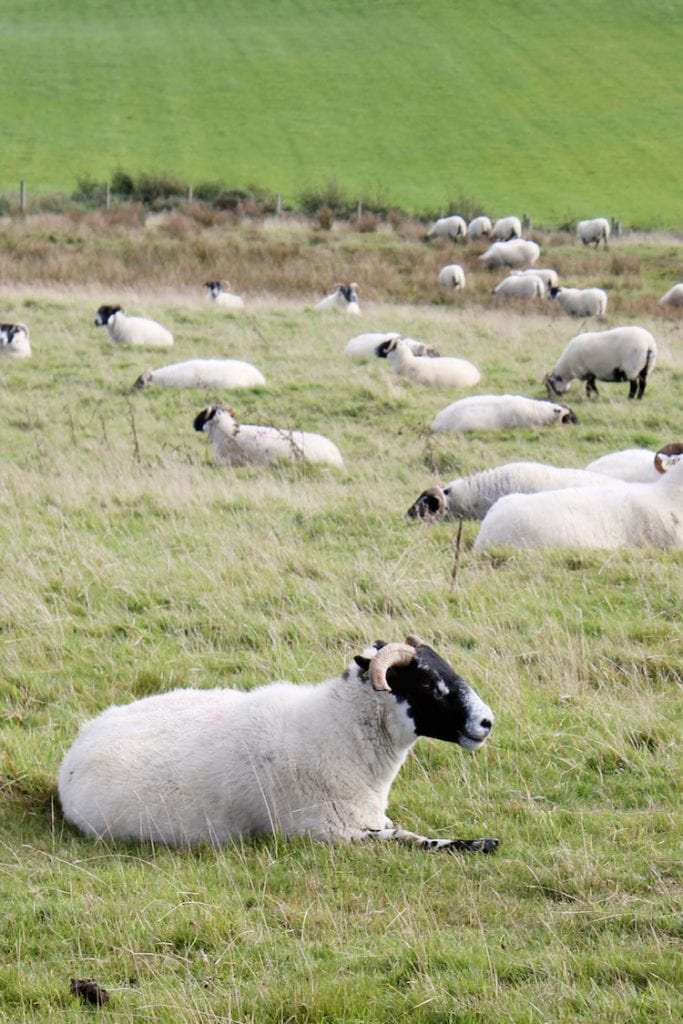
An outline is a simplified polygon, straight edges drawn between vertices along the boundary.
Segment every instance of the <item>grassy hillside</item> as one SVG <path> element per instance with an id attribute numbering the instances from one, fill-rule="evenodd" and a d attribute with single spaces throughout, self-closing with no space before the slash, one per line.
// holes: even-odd
<path id="1" fill-rule="evenodd" d="M 529 212 L 535 220 L 551 224 L 580 216 L 607 215 L 640 225 L 683 224 L 681 133 L 676 131 L 682 80 L 683 23 L 668 0 L 581 0 L 567 5 L 555 0 L 492 0 L 484 6 L 440 0 L 318 3 L 313 0 L 261 0 L 249 5 L 231 0 L 105 1 L 84 5 L 76 0 L 8 0 L 3 4 L 0 58 L 7 69 L 0 120 L 3 143 L 2 189 L 15 188 L 21 177 L 35 189 L 72 189 L 79 177 L 108 178 L 115 169 L 173 174 L 193 183 L 219 179 L 233 186 L 259 185 L 291 199 L 307 186 L 320 187 L 333 180 L 352 196 L 380 197 L 417 211 L 467 199 L 493 213 Z"/>

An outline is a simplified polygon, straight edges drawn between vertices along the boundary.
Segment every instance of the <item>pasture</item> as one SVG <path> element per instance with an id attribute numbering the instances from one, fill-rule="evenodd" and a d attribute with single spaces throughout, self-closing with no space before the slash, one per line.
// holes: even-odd
<path id="1" fill-rule="evenodd" d="M 367 234 L 288 222 L 239 225 L 190 213 L 147 219 L 131 210 L 1 224 L 2 319 L 30 325 L 33 358 L 0 361 L 1 706 L 0 791 L 1 1020 L 38 1022 L 79 1020 L 85 1012 L 69 992 L 70 978 L 93 978 L 111 993 L 101 1019 L 125 1022 L 444 1022 L 538 1024 L 676 1022 L 683 1011 L 680 941 L 682 551 L 471 551 L 478 524 L 466 523 L 457 561 L 454 523 L 408 523 L 403 514 L 423 487 L 518 457 L 580 467 L 606 451 L 683 439 L 683 338 L 680 312 L 661 310 L 655 300 L 681 275 L 680 242 L 670 237 L 630 238 L 598 252 L 581 250 L 568 235 L 543 236 L 541 266 L 557 266 L 566 281 L 604 286 L 611 297 L 604 327 L 634 321 L 654 332 L 660 353 L 643 402 L 626 402 L 626 384 L 603 384 L 595 401 L 575 382 L 565 398 L 580 419 L 576 426 L 431 436 L 433 414 L 459 395 L 420 388 L 393 375 L 385 361 L 352 362 L 342 355 L 347 339 L 362 331 L 398 330 L 474 362 L 483 372 L 477 391 L 546 397 L 540 380 L 580 326 L 549 304 L 494 306 L 490 291 L 499 276 L 477 269 L 477 249 L 422 245 L 417 227 Z M 401 640 L 412 630 L 424 636 L 480 693 L 497 714 L 493 735 L 478 753 L 421 739 L 399 774 L 388 811 L 396 824 L 434 835 L 499 836 L 502 847 L 493 857 L 427 853 L 389 844 L 335 846 L 271 837 L 189 852 L 87 840 L 63 822 L 54 789 L 57 768 L 80 723 L 106 706 L 180 686 L 252 686 L 280 678 L 309 683 L 337 674 L 372 639 Z M 293 463 L 263 469 L 218 467 L 191 419 L 213 401 L 230 403 L 240 419 L 321 432 L 339 444 L 345 471 Z M 267 387 L 224 394 L 131 386 L 143 369 L 198 356 L 228 356 L 252 361 L 266 375 Z M 176 336 L 170 352 L 116 348 L 91 321 L 106 301 L 162 321 Z M 315 314 L 310 308 L 334 280 L 359 281 L 362 317 Z M 248 302 L 244 314 L 227 316 L 203 302 L 202 280 L 227 276 Z M 446 297 L 434 284 L 438 267 L 455 258 L 467 265 L 468 288 Z"/>

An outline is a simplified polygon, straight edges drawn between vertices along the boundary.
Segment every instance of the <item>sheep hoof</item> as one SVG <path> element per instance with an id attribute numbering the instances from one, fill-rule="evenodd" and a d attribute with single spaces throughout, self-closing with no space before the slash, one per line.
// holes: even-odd
<path id="1" fill-rule="evenodd" d="M 488 854 L 496 851 L 501 841 L 493 838 L 480 838 L 482 839 L 464 840 L 453 840 L 449 848 L 452 852 L 460 852 L 481 853 Z"/>

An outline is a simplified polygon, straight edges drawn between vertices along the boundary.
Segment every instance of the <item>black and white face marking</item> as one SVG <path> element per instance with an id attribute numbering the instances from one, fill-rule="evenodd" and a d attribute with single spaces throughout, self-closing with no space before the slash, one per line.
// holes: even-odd
<path id="1" fill-rule="evenodd" d="M 209 289 L 211 294 L 215 299 L 221 291 L 221 286 L 220 281 L 207 281 L 204 286 Z"/>
<path id="2" fill-rule="evenodd" d="M 431 522 L 442 519 L 446 513 L 446 504 L 445 500 L 448 492 L 439 488 L 434 487 L 422 492 L 416 500 L 409 508 L 406 513 L 406 517 L 411 518 L 417 518 Z"/>
<path id="3" fill-rule="evenodd" d="M 385 696 L 405 705 L 408 716 L 413 720 L 416 735 L 454 742 L 468 749 L 478 749 L 489 736 L 493 723 L 493 713 L 474 690 L 428 645 L 421 644 L 416 649 L 415 658 L 408 666 L 390 668 L 387 674 L 387 681 L 392 693 Z M 370 662 L 360 655 L 354 660 L 364 669 Z M 372 646 L 379 649 L 385 644 L 378 641 Z"/>
<path id="4" fill-rule="evenodd" d="M 103 305 L 97 311 L 94 321 L 95 326 L 106 326 L 111 318 L 118 312 L 122 311 L 122 307 L 119 305 L 115 306 Z"/>
<path id="5" fill-rule="evenodd" d="M 339 290 L 343 296 L 345 300 L 349 303 L 355 302 L 356 304 L 358 301 L 358 296 L 356 291 L 352 285 L 340 285 Z"/>
<path id="6" fill-rule="evenodd" d="M 578 424 L 578 419 L 575 413 L 568 407 L 561 406 L 559 414 L 560 424 Z"/>
<path id="7" fill-rule="evenodd" d="M 215 406 L 209 406 L 196 415 L 193 421 L 193 426 L 196 431 L 207 431 L 210 424 L 219 412 L 221 411 L 219 407 Z"/>

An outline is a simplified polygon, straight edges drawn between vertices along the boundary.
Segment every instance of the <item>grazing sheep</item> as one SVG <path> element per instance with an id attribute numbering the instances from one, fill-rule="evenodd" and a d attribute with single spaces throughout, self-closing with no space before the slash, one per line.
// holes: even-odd
<path id="1" fill-rule="evenodd" d="M 353 314 L 359 314 L 360 310 L 358 300 L 358 285 L 354 282 L 347 285 L 340 284 L 334 285 L 334 290 L 323 299 L 315 305 L 315 309 L 320 311 L 335 310 Z"/>
<path id="2" fill-rule="evenodd" d="M 464 219 L 458 215 L 454 215 L 438 219 L 431 228 L 426 237 L 428 243 L 436 238 L 445 237 L 455 241 L 459 238 L 466 239 L 467 235 L 467 225 Z"/>
<path id="3" fill-rule="evenodd" d="M 596 218 L 580 221 L 577 225 L 576 231 L 577 237 L 584 245 L 593 244 L 597 248 L 602 240 L 606 248 L 610 235 L 610 222 L 605 218 Z"/>
<path id="4" fill-rule="evenodd" d="M 651 547 L 669 549 L 683 548 L 683 516 L 681 510 L 683 499 L 683 457 L 670 456 L 668 471 L 654 483 L 630 483 L 614 481 L 612 487 L 576 488 L 532 494 L 513 494 L 500 498 L 492 507 L 482 522 L 474 547 L 478 550 L 504 545 L 522 548 L 559 547 L 613 549 L 624 547 Z"/>
<path id="5" fill-rule="evenodd" d="M 2 323 L 0 326 L 0 357 L 27 358 L 31 356 L 31 348 L 30 343 L 29 330 L 27 326 L 21 323 Z"/>
<path id="6" fill-rule="evenodd" d="M 547 291 L 554 287 L 557 287 L 559 279 L 557 271 L 550 268 L 538 268 L 534 267 L 521 270 L 517 269 L 510 270 L 509 276 L 524 275 L 535 275 L 541 278 Z"/>
<path id="7" fill-rule="evenodd" d="M 565 406 L 547 401 L 537 400 L 516 395 L 478 395 L 457 400 L 439 412 L 435 418 L 431 428 L 432 432 L 466 431 L 473 430 L 495 430 L 516 427 L 535 427 L 577 423 L 577 419 L 572 410 Z"/>
<path id="8" fill-rule="evenodd" d="M 539 276 L 532 274 L 519 274 L 506 277 L 493 289 L 492 295 L 497 298 L 536 299 L 545 297 L 546 291 L 545 284 Z"/>
<path id="9" fill-rule="evenodd" d="M 599 394 L 595 381 L 615 382 L 630 381 L 629 399 L 643 397 L 648 375 L 656 360 L 657 348 L 655 340 L 650 332 L 640 326 L 623 326 L 600 332 L 588 332 L 577 335 L 568 343 L 552 371 L 544 379 L 549 394 L 564 395 L 573 379 L 585 380 L 587 396 Z"/>
<path id="10" fill-rule="evenodd" d="M 552 466 L 536 462 L 512 462 L 456 479 L 444 486 L 435 485 L 422 492 L 406 513 L 409 518 L 419 518 L 434 521 L 446 517 L 474 519 L 483 519 L 491 506 L 502 496 L 513 493 L 531 493 L 575 487 L 611 486 L 615 483 L 613 477 L 584 470 Z"/>
<path id="11" fill-rule="evenodd" d="M 269 426 L 239 424 L 235 419 L 232 410 L 213 405 L 201 411 L 193 420 L 194 430 L 206 432 L 212 444 L 216 462 L 225 466 L 263 465 L 278 459 L 324 463 L 341 469 L 344 465 L 341 453 L 334 443 L 322 435 Z"/>
<path id="12" fill-rule="evenodd" d="M 434 387 L 473 387 L 482 379 L 479 370 L 470 362 L 461 358 L 442 356 L 435 356 L 428 358 L 414 354 L 406 340 L 399 338 L 382 346 L 395 374 L 402 376 L 422 385 Z"/>
<path id="13" fill-rule="evenodd" d="M 441 287 L 454 289 L 464 289 L 466 284 L 466 277 L 465 272 L 462 266 L 458 264 L 450 264 L 443 267 L 440 271 L 438 277 L 438 282 Z"/>
<path id="14" fill-rule="evenodd" d="M 491 219 L 488 216 L 482 215 L 471 220 L 468 225 L 468 234 L 471 241 L 475 241 L 490 236 L 492 229 Z"/>
<path id="15" fill-rule="evenodd" d="M 476 692 L 424 640 L 409 634 L 405 644 L 374 641 L 338 677 L 310 685 L 276 682 L 247 691 L 222 688 L 173 690 L 109 708 L 84 725 L 62 761 L 57 778 L 64 817 L 88 836 L 189 847 L 206 842 L 214 846 L 257 834 L 306 835 L 325 842 L 377 839 L 402 841 L 422 848 L 490 852 L 498 845 L 497 839 L 433 839 L 394 827 L 386 813 L 391 785 L 418 736 L 429 736 L 476 750 L 491 733 L 493 714 Z"/>
<path id="16" fill-rule="evenodd" d="M 683 307 L 683 283 L 678 283 L 671 288 L 660 298 L 659 303 L 661 305 L 669 306 L 677 308 Z"/>
<path id="17" fill-rule="evenodd" d="M 173 336 L 167 329 L 155 321 L 141 317 L 127 316 L 120 305 L 113 306 L 103 305 L 98 309 L 94 322 L 95 326 L 106 326 L 110 338 L 113 343 L 157 348 L 173 346 Z"/>
<path id="18" fill-rule="evenodd" d="M 198 358 L 166 366 L 155 370 L 147 369 L 137 379 L 133 387 L 141 388 L 151 385 L 182 388 L 247 388 L 263 386 L 266 382 L 262 373 L 254 366 L 248 362 L 232 359 L 202 359 Z"/>
<path id="19" fill-rule="evenodd" d="M 208 302 L 226 310 L 236 310 L 243 309 L 245 305 L 244 301 L 241 296 L 224 289 L 220 281 L 208 281 L 203 285 L 208 290 L 206 294 L 206 299 Z"/>
<path id="20" fill-rule="evenodd" d="M 549 299 L 555 299 L 566 314 L 575 317 L 603 316 L 607 310 L 608 297 L 604 290 L 597 288 L 590 288 L 582 289 L 556 286 L 549 289 L 548 294 Z"/>
<path id="21" fill-rule="evenodd" d="M 493 243 L 483 254 L 478 257 L 479 261 L 488 269 L 503 267 L 521 268 L 535 264 L 540 256 L 540 247 L 533 240 L 513 239 L 512 240 Z"/>
<path id="22" fill-rule="evenodd" d="M 517 238 L 521 238 L 522 234 L 522 228 L 520 219 L 515 216 L 507 216 L 496 220 L 491 230 L 490 235 L 491 238 L 498 241 L 506 241 Z"/>

